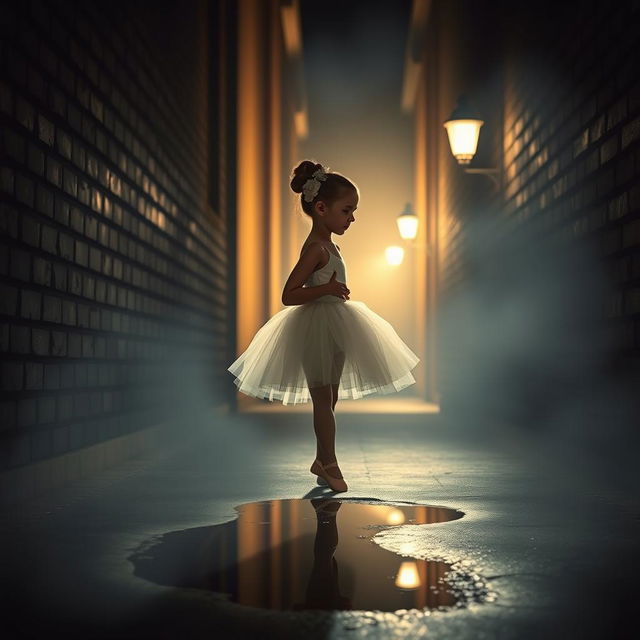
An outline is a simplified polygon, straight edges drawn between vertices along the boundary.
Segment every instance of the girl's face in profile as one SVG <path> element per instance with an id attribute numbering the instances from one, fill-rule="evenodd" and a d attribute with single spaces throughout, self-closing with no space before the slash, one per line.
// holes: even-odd
<path id="1" fill-rule="evenodd" d="M 358 195 L 354 190 L 350 189 L 344 195 L 333 203 L 326 211 L 324 218 L 324 222 L 331 232 L 342 235 L 355 220 L 354 212 L 358 205 Z"/>

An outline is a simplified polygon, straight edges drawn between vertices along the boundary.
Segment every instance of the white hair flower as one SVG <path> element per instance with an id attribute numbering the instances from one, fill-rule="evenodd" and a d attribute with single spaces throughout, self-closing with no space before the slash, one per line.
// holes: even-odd
<path id="1" fill-rule="evenodd" d="M 304 184 L 302 188 L 305 201 L 310 202 L 316 197 L 322 182 L 326 180 L 327 176 L 324 170 L 321 168 L 315 171 L 312 175 Z"/>

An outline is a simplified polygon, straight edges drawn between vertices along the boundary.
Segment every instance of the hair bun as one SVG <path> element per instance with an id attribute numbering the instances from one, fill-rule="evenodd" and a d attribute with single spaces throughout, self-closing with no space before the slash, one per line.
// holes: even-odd
<path id="1" fill-rule="evenodd" d="M 302 193 L 303 186 L 308 179 L 311 178 L 314 172 L 319 169 L 323 169 L 322 164 L 307 160 L 303 160 L 294 170 L 294 174 L 291 180 L 290 185 L 292 189 L 295 193 Z"/>

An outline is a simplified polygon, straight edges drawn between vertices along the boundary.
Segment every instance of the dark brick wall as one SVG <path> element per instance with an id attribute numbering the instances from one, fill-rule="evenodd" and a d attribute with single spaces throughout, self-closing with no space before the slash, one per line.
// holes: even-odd
<path id="1" fill-rule="evenodd" d="M 142 429 L 200 407 L 213 406 L 230 400 L 222 373 L 230 356 L 229 269 L 234 257 L 230 250 L 227 211 L 233 205 L 225 166 L 231 152 L 223 147 L 216 163 L 209 163 L 209 137 L 232 144 L 234 135 L 220 136 L 230 123 L 233 74 L 210 74 L 210 50 L 218 54 L 213 63 L 225 66 L 233 46 L 232 3 L 192 2 L 131 3 L 126 2 L 3 2 L 0 96 L 2 164 L 0 178 L 0 340 L 2 355 L 0 399 L 0 469 L 13 468 Z M 207 21 L 227 34 L 226 49 L 208 37 Z M 218 99 L 225 108 L 213 110 L 219 121 L 211 121 L 207 100 Z M 211 78 L 221 78 L 219 87 L 210 87 Z"/>
<path id="2" fill-rule="evenodd" d="M 640 3 L 627 1 L 607 3 L 593 2 L 569 4 L 556 20 L 548 20 L 543 12 L 526 15 L 515 23 L 528 27 L 508 30 L 505 47 L 510 66 L 505 80 L 511 115 L 505 126 L 506 170 L 508 177 L 505 196 L 507 216 L 524 226 L 531 220 L 536 231 L 561 237 L 570 242 L 592 244 L 598 251 L 612 287 L 601 310 L 614 346 L 622 356 L 638 362 L 640 355 L 640 71 L 636 61 L 640 55 L 640 39 L 636 24 L 640 16 Z M 542 33 L 542 37 L 532 38 L 532 29 Z M 545 76 L 539 72 L 546 68 L 554 71 Z"/>
<path id="3" fill-rule="evenodd" d="M 448 408 L 471 398 L 475 407 L 509 404 L 539 429 L 551 422 L 554 409 L 562 408 L 561 395 L 585 410 L 593 408 L 583 397 L 600 391 L 602 403 L 614 403 L 614 391 L 639 378 L 640 366 L 640 83 L 638 23 L 640 3 L 633 0 L 611 3 L 593 2 L 480 3 L 461 1 L 434 3 L 431 28 L 437 31 L 436 41 L 428 43 L 427 56 L 437 67 L 437 81 L 431 81 L 431 96 L 440 94 L 440 122 L 448 117 L 460 92 L 471 97 L 487 122 L 481 131 L 478 154 L 470 166 L 503 166 L 503 187 L 493 193 L 487 178 L 464 174 L 451 155 L 444 132 L 438 140 L 445 148 L 438 171 L 443 175 L 439 235 L 444 248 L 440 265 L 440 300 L 448 308 L 442 320 L 441 382 Z M 572 407 L 566 411 L 576 418 L 581 414 Z"/>

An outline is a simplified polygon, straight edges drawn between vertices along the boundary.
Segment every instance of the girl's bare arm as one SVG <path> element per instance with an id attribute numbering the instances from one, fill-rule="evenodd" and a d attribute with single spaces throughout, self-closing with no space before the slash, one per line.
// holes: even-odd
<path id="1" fill-rule="evenodd" d="M 319 243 L 311 243 L 305 250 L 297 263 L 294 267 L 285 284 L 282 295 L 282 303 L 286 306 L 304 304 L 328 293 L 326 284 L 313 287 L 306 287 L 302 286 L 321 262 L 324 250 Z"/>

